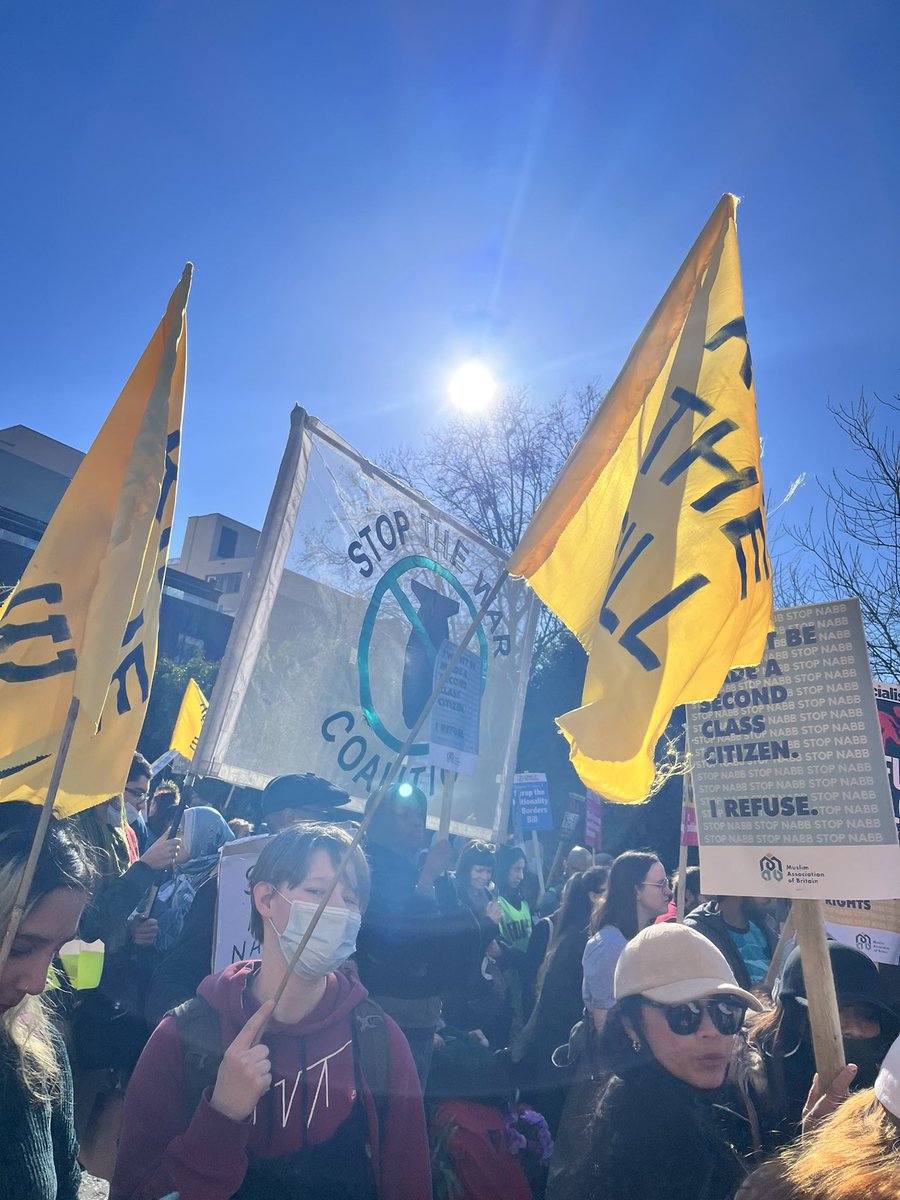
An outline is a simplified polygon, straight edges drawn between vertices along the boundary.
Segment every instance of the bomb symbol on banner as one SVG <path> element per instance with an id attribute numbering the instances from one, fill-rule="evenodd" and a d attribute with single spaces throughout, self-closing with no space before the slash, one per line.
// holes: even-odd
<path id="1" fill-rule="evenodd" d="M 417 615 L 421 623 L 421 628 L 413 626 L 407 642 L 402 683 L 402 705 L 403 717 L 407 727 L 412 728 L 422 711 L 433 689 L 435 654 L 444 641 L 450 641 L 449 619 L 460 611 L 460 604 L 418 580 L 412 580 L 410 585 L 419 603 Z"/>

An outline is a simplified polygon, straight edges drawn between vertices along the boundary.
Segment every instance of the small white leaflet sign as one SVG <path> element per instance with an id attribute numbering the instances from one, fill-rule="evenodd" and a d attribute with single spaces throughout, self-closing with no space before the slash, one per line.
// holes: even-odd
<path id="1" fill-rule="evenodd" d="M 479 732 L 483 683 L 481 657 L 467 650 L 454 668 L 452 674 L 432 707 L 430 718 L 428 761 L 435 766 L 468 775 L 475 772 L 479 748 Z M 434 667 L 434 685 L 438 683 L 456 651 L 457 646 L 445 639 L 437 650 Z"/>
<path id="2" fill-rule="evenodd" d="M 893 899 L 900 876 L 900 855 L 858 599 L 849 599 L 778 611 L 760 666 L 731 670 L 717 698 L 686 708 L 700 849 L 701 881 L 704 893 L 838 900 Z"/>

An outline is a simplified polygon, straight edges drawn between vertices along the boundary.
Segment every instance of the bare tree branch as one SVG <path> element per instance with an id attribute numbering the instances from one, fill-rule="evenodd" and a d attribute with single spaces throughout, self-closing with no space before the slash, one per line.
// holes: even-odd
<path id="1" fill-rule="evenodd" d="M 873 403 L 862 392 L 856 402 L 827 406 L 855 452 L 852 466 L 832 473 L 825 481 L 817 480 L 823 503 L 801 524 L 783 526 L 793 552 L 780 561 L 776 574 L 779 602 L 800 603 L 851 596 L 859 596 L 872 666 L 876 678 L 896 682 L 900 673 L 900 439 L 896 414 L 900 412 L 900 396 L 884 401 L 876 395 Z"/>

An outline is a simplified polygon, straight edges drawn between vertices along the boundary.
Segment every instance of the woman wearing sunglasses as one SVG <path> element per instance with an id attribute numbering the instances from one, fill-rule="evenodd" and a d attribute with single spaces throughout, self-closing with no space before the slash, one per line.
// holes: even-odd
<path id="1" fill-rule="evenodd" d="M 746 1174 L 727 1125 L 729 1116 L 715 1105 L 729 1065 L 734 1039 L 741 1029 L 747 1008 L 761 1009 L 758 999 L 739 987 L 723 955 L 706 938 L 683 925 L 661 924 L 644 929 L 623 949 L 615 971 L 615 1002 L 601 1035 L 601 1053 L 613 1073 L 599 1100 L 592 1132 L 594 1165 L 589 1200 L 730 1200 Z"/>

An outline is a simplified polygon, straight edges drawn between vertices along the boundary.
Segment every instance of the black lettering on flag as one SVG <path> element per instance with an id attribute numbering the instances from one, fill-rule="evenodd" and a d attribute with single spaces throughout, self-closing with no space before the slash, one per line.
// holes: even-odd
<path id="1" fill-rule="evenodd" d="M 170 491 L 177 481 L 178 473 L 177 465 L 171 457 L 172 453 L 180 445 L 180 430 L 176 430 L 168 434 L 164 474 L 161 486 L 161 493 L 155 517 L 157 521 L 161 521 Z"/>
<path id="2" fill-rule="evenodd" d="M 150 688 L 145 659 L 143 642 L 139 642 L 122 661 L 112 676 L 111 682 L 118 685 L 116 700 L 117 711 L 119 715 L 129 712 L 132 708 L 127 689 L 127 677 L 129 669 L 133 668 L 140 688 L 142 704 L 148 701 Z"/>
<path id="3" fill-rule="evenodd" d="M 619 626 L 619 617 L 609 607 L 609 603 L 622 580 L 634 564 L 639 556 L 654 540 L 652 534 L 643 534 L 631 549 L 611 579 L 600 610 L 599 621 L 600 625 L 612 634 Z M 625 550 L 636 528 L 634 521 L 628 526 L 629 515 L 626 511 L 615 560 L 616 564 Z"/>
<path id="4" fill-rule="evenodd" d="M 688 598 L 710 582 L 708 578 L 701 574 L 696 574 L 675 587 L 666 595 L 652 605 L 626 629 L 620 640 L 620 644 L 648 671 L 656 669 L 660 666 L 660 659 L 641 639 L 639 635 L 665 617 Z"/>
<path id="5" fill-rule="evenodd" d="M 62 603 L 62 588 L 57 582 L 23 589 L 14 596 L 9 603 L 3 622 L 0 626 L 0 655 L 11 646 L 41 638 L 48 637 L 56 644 L 71 640 L 71 632 L 64 613 L 51 614 L 42 620 L 27 621 L 19 624 L 9 621 L 10 614 L 21 605 L 38 602 L 48 605 L 57 605 Z M 0 663 L 0 681 L 11 683 L 27 683 L 74 671 L 77 664 L 77 657 L 74 648 L 57 651 L 56 657 L 42 663 L 27 665 L 12 663 Z"/>
<path id="6" fill-rule="evenodd" d="M 742 315 L 723 326 L 705 345 L 705 349 L 714 351 L 734 337 L 744 341 L 746 350 L 740 371 L 741 378 L 746 388 L 750 388 L 752 381 L 752 365 L 745 319 Z"/>
<path id="7" fill-rule="evenodd" d="M 647 474 L 662 447 L 667 440 L 678 421 L 688 412 L 699 414 L 705 417 L 710 415 L 713 411 L 713 406 L 698 396 L 677 385 L 673 390 L 671 398 L 676 405 L 676 409 L 654 441 L 640 467 L 640 474 Z"/>
<path id="8" fill-rule="evenodd" d="M 758 507 L 746 516 L 734 519 L 721 527 L 722 531 L 731 543 L 733 547 L 741 581 L 741 599 L 747 599 L 747 561 L 743 546 L 743 538 L 750 537 L 753 549 L 755 582 L 760 582 L 763 570 L 768 580 L 770 573 L 769 561 L 761 508 Z"/>

